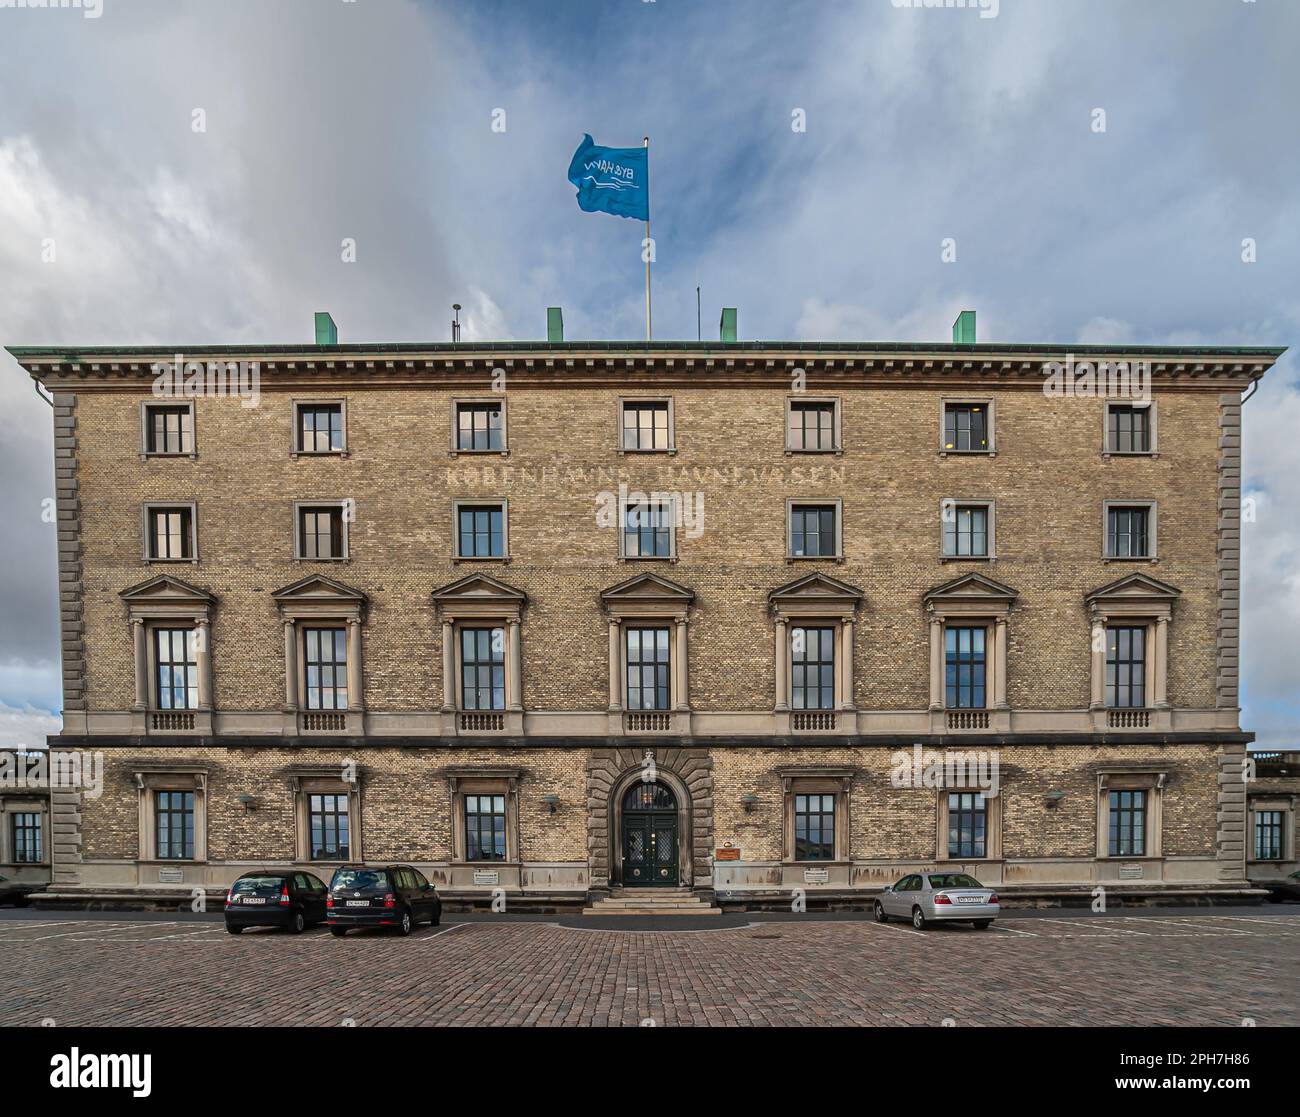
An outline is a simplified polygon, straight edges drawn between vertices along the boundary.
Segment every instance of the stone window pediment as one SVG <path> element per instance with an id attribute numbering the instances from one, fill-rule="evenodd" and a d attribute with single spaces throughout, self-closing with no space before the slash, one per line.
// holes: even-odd
<path id="1" fill-rule="evenodd" d="M 692 590 L 668 579 L 652 573 L 644 573 L 621 582 L 601 592 L 600 596 L 603 608 L 609 617 L 638 616 L 661 616 L 686 619 L 696 596 Z"/>
<path id="2" fill-rule="evenodd" d="M 169 575 L 160 575 L 120 592 L 132 619 L 164 619 L 171 618 L 208 619 L 217 599 L 207 591 Z"/>
<path id="3" fill-rule="evenodd" d="M 968 573 L 931 589 L 922 598 L 928 611 L 939 616 L 968 615 L 1007 617 L 1019 596 L 1011 587 L 978 573 Z"/>
<path id="4" fill-rule="evenodd" d="M 865 599 L 862 591 L 851 585 L 818 571 L 777 588 L 769 593 L 769 602 L 778 619 L 804 616 L 827 616 L 842 619 L 851 619 Z"/>
<path id="5" fill-rule="evenodd" d="M 363 620 L 368 597 L 362 592 L 324 575 L 313 574 L 272 592 L 271 596 L 285 619 L 319 616 Z"/>
<path id="6" fill-rule="evenodd" d="M 442 617 L 451 620 L 481 618 L 492 618 L 518 621 L 527 602 L 526 593 L 488 575 L 473 574 L 433 591 L 431 598 Z"/>
<path id="7" fill-rule="evenodd" d="M 1141 573 L 1133 573 L 1092 591 L 1085 596 L 1085 603 L 1092 617 L 1129 616 L 1169 617 L 1174 603 L 1181 594 L 1176 587 Z"/>

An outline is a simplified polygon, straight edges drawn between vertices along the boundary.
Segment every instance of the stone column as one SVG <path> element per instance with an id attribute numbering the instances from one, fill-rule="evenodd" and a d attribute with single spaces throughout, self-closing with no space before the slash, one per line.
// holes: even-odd
<path id="1" fill-rule="evenodd" d="M 359 618 L 353 618 L 347 622 L 347 681 L 349 697 L 348 710 L 364 710 L 361 633 L 361 623 Z"/>
<path id="2" fill-rule="evenodd" d="M 678 618 L 675 623 L 675 646 L 673 652 L 673 670 L 675 681 L 676 697 L 675 708 L 681 712 L 690 708 L 687 663 L 687 622 L 686 618 Z"/>
<path id="3" fill-rule="evenodd" d="M 197 645 L 196 666 L 198 677 L 198 705 L 200 709 L 209 710 L 212 706 L 212 666 L 210 626 L 206 618 L 199 618 L 196 622 Z"/>
<path id="4" fill-rule="evenodd" d="M 1151 705 L 1157 708 L 1164 708 L 1168 707 L 1167 690 L 1168 635 L 1169 618 L 1162 616 L 1157 620 L 1154 656 L 1154 667 Z"/>
<path id="5" fill-rule="evenodd" d="M 855 710 L 854 679 L 854 642 L 855 624 L 851 617 L 841 625 L 841 710 Z"/>
<path id="6" fill-rule="evenodd" d="M 1091 708 L 1099 710 L 1105 708 L 1106 640 L 1106 628 L 1103 620 L 1097 619 L 1093 621 L 1091 633 Z"/>
<path id="7" fill-rule="evenodd" d="M 522 666 L 520 624 L 516 619 L 508 623 L 508 639 L 507 702 L 509 710 L 522 710 Z"/>
<path id="8" fill-rule="evenodd" d="M 995 708 L 1004 709 L 1008 707 L 1007 696 L 1006 671 L 1008 651 L 1007 638 L 1007 622 L 1005 618 L 998 617 L 995 622 L 994 651 L 994 670 L 993 703 Z"/>
<path id="9" fill-rule="evenodd" d="M 298 706 L 297 695 L 297 677 L 296 626 L 292 620 L 285 620 L 283 624 L 284 634 L 285 664 L 285 710 L 289 712 L 296 711 Z"/>
<path id="10" fill-rule="evenodd" d="M 450 621 L 444 620 L 442 624 L 442 685 L 443 697 L 441 709 L 446 713 L 455 709 L 454 627 Z"/>
<path id="11" fill-rule="evenodd" d="M 780 617 L 776 621 L 776 658 L 775 662 L 776 696 L 775 710 L 780 711 L 789 710 L 788 653 L 787 621 Z"/>
<path id="12" fill-rule="evenodd" d="M 622 668 L 619 644 L 620 626 L 616 620 L 610 619 L 609 627 L 609 711 L 616 712 L 622 710 L 622 687 L 621 682 Z"/>
<path id="13" fill-rule="evenodd" d="M 134 617 L 131 621 L 135 665 L 134 686 L 135 691 L 133 709 L 138 712 L 147 709 L 148 697 L 148 651 L 146 637 L 146 629 L 143 619 Z"/>
<path id="14" fill-rule="evenodd" d="M 930 622 L 930 694 L 929 709 L 940 710 L 944 707 L 945 695 L 944 691 L 943 626 L 942 619 L 933 615 Z"/>

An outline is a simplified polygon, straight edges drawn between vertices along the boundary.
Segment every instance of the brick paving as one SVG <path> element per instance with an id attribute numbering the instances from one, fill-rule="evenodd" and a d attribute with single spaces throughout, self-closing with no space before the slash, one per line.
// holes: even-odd
<path id="1" fill-rule="evenodd" d="M 899 924 L 880 926 L 863 919 L 760 920 L 704 930 L 600 930 L 576 920 L 542 922 L 483 919 L 418 930 L 409 940 L 370 932 L 336 940 L 322 929 L 298 937 L 268 930 L 228 936 L 219 922 L 121 915 L 90 920 L 72 913 L 0 920 L 0 1020 L 9 1025 L 238 1025 L 762 1025 L 1183 1025 L 1238 1026 L 1248 1017 L 1261 1026 L 1300 1025 L 1300 917 L 1267 912 L 1257 915 L 1168 915 L 1092 917 L 1068 912 L 1003 919 L 989 932 L 947 927 L 919 933 Z"/>

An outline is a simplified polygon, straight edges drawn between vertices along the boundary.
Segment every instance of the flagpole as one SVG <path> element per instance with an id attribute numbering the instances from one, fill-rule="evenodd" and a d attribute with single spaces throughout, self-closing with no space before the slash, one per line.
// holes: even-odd
<path id="1" fill-rule="evenodd" d="M 648 150 L 649 142 L 649 136 L 644 136 L 643 143 L 647 153 L 646 166 L 646 194 L 647 216 L 645 227 L 645 243 L 643 247 L 643 254 L 645 258 L 645 292 L 646 314 L 646 339 L 648 343 L 651 339 L 652 331 L 651 302 L 650 271 L 650 231 Z"/>

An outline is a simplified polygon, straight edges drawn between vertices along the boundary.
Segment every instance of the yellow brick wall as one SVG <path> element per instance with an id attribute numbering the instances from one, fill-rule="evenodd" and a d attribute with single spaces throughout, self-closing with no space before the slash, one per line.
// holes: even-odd
<path id="1" fill-rule="evenodd" d="M 927 704 L 928 647 L 920 600 L 924 590 L 973 568 L 1010 585 L 1022 595 L 1010 626 L 1009 702 L 1016 708 L 1080 708 L 1088 704 L 1089 647 L 1082 595 L 1137 568 L 1182 589 L 1171 631 L 1169 695 L 1174 706 L 1214 705 L 1217 398 L 1211 393 L 1158 394 L 1159 458 L 1101 459 L 1102 402 L 1052 401 L 1033 391 L 997 391 L 997 457 L 938 459 L 939 391 L 887 390 L 843 392 L 843 456 L 784 455 L 785 390 L 675 390 L 676 456 L 620 456 L 616 451 L 617 397 L 639 388 L 573 391 L 532 389 L 521 382 L 508 393 L 509 458 L 448 457 L 449 401 L 458 391 L 348 391 L 348 458 L 289 458 L 292 395 L 264 388 L 260 406 L 248 410 L 228 400 L 196 400 L 198 459 L 139 460 L 139 395 L 81 392 L 76 410 L 83 522 L 88 699 L 91 710 L 122 710 L 133 700 L 131 650 L 120 591 L 163 570 L 214 592 L 219 600 L 213 631 L 217 708 L 271 711 L 283 701 L 283 644 L 271 591 L 320 570 L 368 593 L 372 606 L 365 630 L 365 699 L 369 709 L 427 710 L 440 706 L 440 635 L 428 593 L 472 571 L 486 570 L 531 596 L 523 630 L 525 707 L 542 710 L 602 710 L 607 700 L 607 637 L 597 598 L 603 587 L 651 568 L 696 590 L 699 611 L 691 627 L 691 692 L 699 710 L 770 709 L 773 703 L 773 649 L 765 596 L 773 588 L 817 568 L 863 589 L 867 607 L 857 631 L 857 704 L 864 709 L 919 709 Z M 596 495 L 624 481 L 633 488 L 704 493 L 704 535 L 680 539 L 677 564 L 619 563 L 617 534 L 595 528 Z M 292 562 L 291 513 L 293 499 L 355 498 L 350 563 Z M 508 497 L 512 559 L 507 565 L 451 562 L 453 498 Z M 785 560 L 785 502 L 788 497 L 843 498 L 845 562 L 790 563 Z M 938 508 L 944 496 L 996 499 L 998 560 L 991 563 L 940 563 Z M 1102 499 L 1158 499 L 1160 562 L 1134 565 L 1102 563 Z M 139 507 L 159 500 L 198 502 L 199 565 L 143 564 Z"/>

